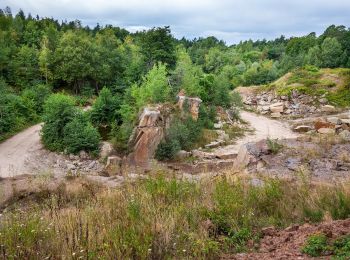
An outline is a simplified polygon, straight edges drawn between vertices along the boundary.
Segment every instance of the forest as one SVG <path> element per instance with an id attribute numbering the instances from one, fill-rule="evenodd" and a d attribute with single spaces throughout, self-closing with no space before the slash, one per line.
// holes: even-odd
<path id="1" fill-rule="evenodd" d="M 178 92 L 183 89 L 187 95 L 201 98 L 205 106 L 201 106 L 200 119 L 197 124 L 182 122 L 179 127 L 188 130 L 190 136 L 197 131 L 198 127 L 210 127 L 213 123 L 213 110 L 215 106 L 229 107 L 232 102 L 239 102 L 237 97 L 230 95 L 231 90 L 239 86 L 261 85 L 270 83 L 286 73 L 298 68 L 313 66 L 319 68 L 350 68 L 350 30 L 344 26 L 331 25 L 319 36 L 313 33 L 300 37 L 287 38 L 283 35 L 275 40 L 244 41 L 230 46 L 215 37 L 188 39 L 176 39 L 168 26 L 131 33 L 124 29 L 110 25 L 90 27 L 82 25 L 81 21 L 63 21 L 26 14 L 21 10 L 13 15 L 9 7 L 0 11 L 0 141 L 37 122 L 45 121 L 45 125 L 42 132 L 42 141 L 49 150 L 65 151 L 75 153 L 83 149 L 95 153 L 100 137 L 113 139 L 116 147 L 121 151 L 125 151 L 127 142 L 140 110 L 144 105 L 169 102 L 174 103 Z M 92 110 L 86 113 L 76 107 L 84 107 L 92 104 Z M 167 152 L 180 143 L 164 145 Z M 179 146 L 187 146 L 191 144 L 183 144 Z"/>

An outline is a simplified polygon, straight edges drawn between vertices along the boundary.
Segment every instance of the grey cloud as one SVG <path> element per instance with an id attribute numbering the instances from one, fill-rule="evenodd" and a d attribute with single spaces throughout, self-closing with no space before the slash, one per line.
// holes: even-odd
<path id="1" fill-rule="evenodd" d="M 97 23 L 104 24 L 111 24 L 124 27 L 133 31 L 158 26 L 170 25 L 175 36 L 179 38 L 183 36 L 193 38 L 193 37 L 213 35 L 231 44 L 242 40 L 264 38 L 270 39 L 283 34 L 287 36 L 302 35 L 311 32 L 321 33 L 329 24 L 342 24 L 349 27 L 350 21 L 350 1 L 338 0 L 311 0 L 307 1 L 303 0 L 210 0 L 113 0 L 78 0 L 74 1 L 64 0 L 0 0 L 1 7 L 9 6 L 16 12 L 20 7 L 27 13 L 37 14 L 63 20 L 80 19 L 85 24 L 93 26 Z"/>

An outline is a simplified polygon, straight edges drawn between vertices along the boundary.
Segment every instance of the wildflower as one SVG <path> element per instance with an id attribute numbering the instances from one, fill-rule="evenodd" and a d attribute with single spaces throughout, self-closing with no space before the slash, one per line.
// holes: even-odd
<path id="1" fill-rule="evenodd" d="M 72 256 L 75 256 L 77 254 L 74 252 L 73 251 Z"/>
<path id="2" fill-rule="evenodd" d="M 84 251 L 84 249 L 83 249 L 79 251 L 81 252 L 79 253 L 83 253 Z"/>
<path id="3" fill-rule="evenodd" d="M 184 252 L 186 252 L 186 249 L 181 250 Z"/>

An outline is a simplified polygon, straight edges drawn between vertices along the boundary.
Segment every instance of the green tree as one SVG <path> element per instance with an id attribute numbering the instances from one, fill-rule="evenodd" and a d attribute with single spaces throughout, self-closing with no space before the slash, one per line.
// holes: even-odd
<path id="1" fill-rule="evenodd" d="M 24 44 L 19 50 L 12 62 L 12 78 L 14 83 L 18 86 L 24 88 L 31 85 L 35 81 L 39 79 L 38 55 L 38 51 L 34 48 L 32 48 Z"/>
<path id="2" fill-rule="evenodd" d="M 104 87 L 100 92 L 98 97 L 92 107 L 91 112 L 90 110 L 91 121 L 92 121 L 94 125 L 110 125 L 114 122 L 119 122 L 120 120 L 119 109 L 120 109 L 121 101 L 119 97 L 117 96 L 113 96 L 113 95 L 110 90 L 106 87 Z"/>
<path id="3" fill-rule="evenodd" d="M 161 62 L 172 68 L 175 66 L 176 60 L 175 45 L 175 41 L 172 35 L 171 36 L 171 31 L 169 25 L 164 27 L 153 28 L 149 30 L 142 33 L 140 41 L 141 51 L 145 58 L 146 63 L 148 68 L 152 68 L 156 63 Z"/>
<path id="4" fill-rule="evenodd" d="M 81 152 L 79 151 L 84 151 L 94 153 L 92 154 L 97 154 L 99 149 L 100 136 L 96 128 L 95 129 L 89 121 L 87 116 L 82 112 L 78 112 L 75 116 L 72 121 L 66 124 L 64 128 L 64 133 L 63 144 L 65 148 L 67 153 L 71 153 L 75 154 Z"/>
<path id="5" fill-rule="evenodd" d="M 321 52 L 322 62 L 322 66 L 325 67 L 334 68 L 339 66 L 342 62 L 343 56 L 343 52 L 342 47 L 336 38 L 326 38 L 323 42 L 321 47 L 322 53 Z"/>
<path id="6" fill-rule="evenodd" d="M 92 43 L 91 38 L 86 34 L 77 32 L 69 31 L 64 33 L 59 42 L 55 54 L 55 76 L 57 79 L 61 79 L 72 85 L 76 93 L 79 93 L 84 83 L 87 79 L 89 75 L 93 74 L 92 59 Z"/>
<path id="7" fill-rule="evenodd" d="M 200 80 L 203 73 L 200 67 L 193 64 L 190 57 L 187 53 L 183 48 L 179 48 L 177 52 L 178 59 L 175 71 L 174 71 L 173 75 L 177 80 L 177 86 L 176 90 L 184 89 L 187 96 L 196 96 L 201 97 L 205 94 L 203 88 L 200 84 Z"/>
<path id="8" fill-rule="evenodd" d="M 131 91 L 132 96 L 135 100 L 136 106 L 138 109 L 144 106 L 148 103 L 160 103 L 169 100 L 170 96 L 170 88 L 168 83 L 166 66 L 160 63 L 158 65 L 154 65 L 153 67 L 147 74 L 143 79 L 142 83 L 139 88 L 137 85 L 133 85 Z"/>

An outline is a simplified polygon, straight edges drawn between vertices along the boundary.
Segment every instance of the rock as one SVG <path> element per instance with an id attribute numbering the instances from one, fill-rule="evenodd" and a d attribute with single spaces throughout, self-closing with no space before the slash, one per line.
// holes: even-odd
<path id="1" fill-rule="evenodd" d="M 321 128 L 317 130 L 319 132 L 317 133 L 324 134 L 335 134 L 335 129 L 329 128 Z"/>
<path id="2" fill-rule="evenodd" d="M 120 157 L 116 156 L 111 156 L 107 158 L 107 162 L 105 167 L 105 171 L 109 176 L 119 174 L 121 173 L 122 164 L 122 160 Z"/>
<path id="3" fill-rule="evenodd" d="M 215 159 L 215 155 L 213 153 L 209 153 L 197 150 L 192 150 L 192 155 L 195 157 L 202 159 Z"/>
<path id="4" fill-rule="evenodd" d="M 79 158 L 79 156 L 71 154 L 69 156 L 70 161 L 71 160 L 78 160 Z"/>
<path id="5" fill-rule="evenodd" d="M 237 157 L 237 152 L 235 151 L 228 151 L 224 150 L 220 151 L 221 150 L 214 152 L 215 157 L 223 160 L 234 159 Z"/>
<path id="6" fill-rule="evenodd" d="M 79 156 L 80 159 L 85 160 L 89 158 L 89 155 L 84 151 L 80 151 Z"/>
<path id="7" fill-rule="evenodd" d="M 201 105 L 202 101 L 200 98 L 196 97 L 186 97 L 185 94 L 184 90 L 181 90 L 179 94 L 177 96 L 178 100 L 178 104 L 179 108 L 183 111 L 183 106 L 185 102 L 188 104 L 189 108 L 189 110 L 193 119 L 196 120 L 198 119 L 200 103 Z"/>
<path id="8" fill-rule="evenodd" d="M 302 125 L 298 126 L 293 129 L 295 132 L 304 133 L 312 130 L 312 127 L 305 125 Z"/>
<path id="9" fill-rule="evenodd" d="M 269 106 L 271 107 L 269 107 L 272 113 L 283 113 L 284 109 L 284 103 L 282 102 L 277 102 L 279 103 L 275 103 L 271 105 Z"/>
<path id="10" fill-rule="evenodd" d="M 281 96 L 280 99 L 283 100 L 288 100 L 288 96 Z"/>
<path id="11" fill-rule="evenodd" d="M 314 123 L 314 127 L 317 131 L 322 128 L 329 128 L 334 129 L 335 127 L 335 125 L 329 122 L 321 121 L 317 121 Z"/>
<path id="12" fill-rule="evenodd" d="M 262 230 L 261 231 L 263 236 L 274 236 L 276 233 L 276 229 L 273 227 L 265 227 L 267 228 L 262 228 Z"/>
<path id="13" fill-rule="evenodd" d="M 218 139 L 224 141 L 228 141 L 230 138 L 228 134 L 223 130 L 216 130 L 216 131 L 218 135 Z"/>
<path id="14" fill-rule="evenodd" d="M 343 130 L 350 130 L 350 127 L 346 124 L 342 124 L 341 127 Z"/>
<path id="15" fill-rule="evenodd" d="M 281 117 L 281 113 L 279 112 L 275 112 L 277 113 L 271 113 L 270 117 L 271 115 L 271 118 L 280 118 Z"/>
<path id="16" fill-rule="evenodd" d="M 92 161 L 88 164 L 87 168 L 88 166 L 88 169 L 94 169 L 97 164 L 97 162 L 96 161 Z"/>
<path id="17" fill-rule="evenodd" d="M 326 98 L 322 98 L 318 100 L 320 104 L 324 104 L 323 105 L 327 103 L 328 101 Z"/>
<path id="18" fill-rule="evenodd" d="M 73 164 L 67 164 L 66 166 L 68 170 L 68 171 L 72 171 L 76 169 L 76 166 Z"/>
<path id="19" fill-rule="evenodd" d="M 335 117 L 329 117 L 328 116 L 327 121 L 335 125 L 340 125 L 342 122 L 339 118 Z"/>
<path id="20" fill-rule="evenodd" d="M 191 152 L 188 152 L 184 150 L 181 150 L 177 152 L 175 156 L 175 159 L 178 160 L 183 160 L 190 157 L 191 156 Z"/>
<path id="21" fill-rule="evenodd" d="M 344 124 L 350 125 L 350 119 L 340 119 L 341 123 Z"/>
<path id="22" fill-rule="evenodd" d="M 321 111 L 324 112 L 336 112 L 336 108 L 334 106 L 330 105 L 325 105 L 321 106 Z"/>
<path id="23" fill-rule="evenodd" d="M 345 141 L 350 142 L 350 131 L 346 130 L 342 131 L 339 135 L 341 139 Z"/>
<path id="24" fill-rule="evenodd" d="M 113 152 L 115 152 L 112 144 L 108 142 L 105 141 L 101 143 L 100 148 L 100 152 L 99 157 L 103 159 L 111 155 L 112 155 Z"/>
<path id="25" fill-rule="evenodd" d="M 291 170 L 294 171 L 298 170 L 301 164 L 301 162 L 300 158 L 288 158 L 286 162 L 286 167 Z"/>
<path id="26" fill-rule="evenodd" d="M 222 143 L 222 142 L 215 141 L 210 143 L 206 145 L 205 144 L 205 148 L 210 149 L 216 148 L 220 146 Z"/>
<path id="27" fill-rule="evenodd" d="M 165 108 L 161 106 L 155 107 L 145 107 L 139 119 L 138 126 L 134 130 L 129 141 L 129 147 L 134 151 L 128 156 L 130 163 L 142 166 L 147 166 L 149 162 L 154 156 L 156 150 L 159 144 L 163 138 L 166 126 L 166 113 Z M 164 111 L 162 115 L 161 111 Z"/>
<path id="28" fill-rule="evenodd" d="M 219 123 L 215 123 L 214 126 L 215 129 L 222 129 L 223 125 L 223 123 L 221 122 L 217 122 Z"/>
<path id="29" fill-rule="evenodd" d="M 288 109 L 283 113 L 287 114 L 291 114 L 293 111 L 290 109 Z"/>

